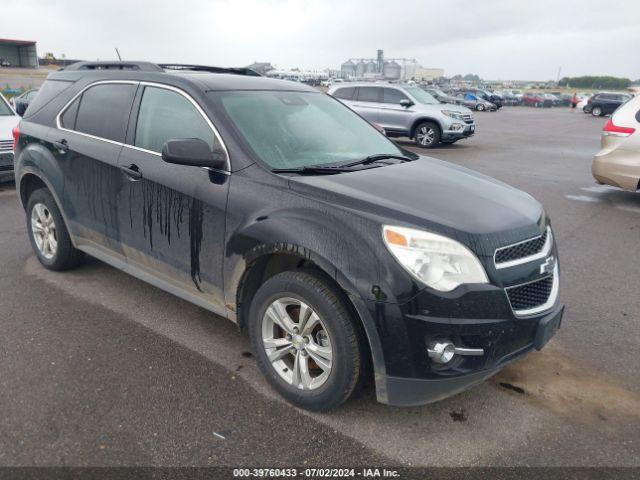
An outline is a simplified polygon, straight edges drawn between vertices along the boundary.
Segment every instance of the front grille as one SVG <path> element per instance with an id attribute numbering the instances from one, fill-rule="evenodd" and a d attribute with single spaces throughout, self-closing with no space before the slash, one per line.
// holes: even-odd
<path id="1" fill-rule="evenodd" d="M 538 254 L 543 250 L 549 234 L 549 228 L 542 235 L 516 244 L 501 248 L 496 250 L 495 255 L 495 264 L 497 265 L 504 263 L 522 259 Z"/>
<path id="2" fill-rule="evenodd" d="M 507 288 L 506 291 L 513 310 L 517 313 L 537 308 L 545 304 L 549 299 L 553 288 L 554 276 L 550 275 L 539 280 L 518 286 Z"/>
<path id="3" fill-rule="evenodd" d="M 0 151 L 12 151 L 13 149 L 13 140 L 0 140 Z"/>
<path id="4" fill-rule="evenodd" d="M 0 165 L 0 172 L 7 171 L 12 171 L 14 170 L 14 166 L 12 164 L 10 165 Z"/>
<path id="5" fill-rule="evenodd" d="M 463 114 L 462 117 L 466 124 L 472 124 L 474 121 L 473 115 L 467 114 Z"/>

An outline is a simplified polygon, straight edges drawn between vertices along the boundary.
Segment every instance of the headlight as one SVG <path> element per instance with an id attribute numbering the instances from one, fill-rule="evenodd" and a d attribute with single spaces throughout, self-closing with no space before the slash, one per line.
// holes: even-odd
<path id="1" fill-rule="evenodd" d="M 441 113 L 451 118 L 458 119 L 463 119 L 462 114 L 458 112 L 447 110 L 442 110 Z"/>
<path id="2" fill-rule="evenodd" d="M 477 257 L 466 247 L 460 243 L 447 237 L 424 231 L 394 226 L 383 226 L 383 238 L 386 246 L 402 267 L 418 280 L 430 287 L 440 291 L 450 291 L 465 283 L 489 283 L 484 269 Z"/>

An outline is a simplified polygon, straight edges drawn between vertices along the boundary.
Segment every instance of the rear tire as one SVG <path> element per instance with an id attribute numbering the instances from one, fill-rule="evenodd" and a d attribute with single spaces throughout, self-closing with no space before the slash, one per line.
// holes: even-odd
<path id="1" fill-rule="evenodd" d="M 433 148 L 440 142 L 441 134 L 439 126 L 432 122 L 422 122 L 416 127 L 414 135 L 414 141 L 417 146 L 424 148 Z"/>
<path id="2" fill-rule="evenodd" d="M 593 107 L 591 112 L 593 116 L 598 117 L 603 115 L 603 109 L 600 107 L 597 106 Z"/>
<path id="3" fill-rule="evenodd" d="M 47 189 L 43 188 L 34 191 L 30 196 L 27 205 L 27 224 L 29 238 L 33 249 L 40 263 L 49 270 L 60 271 L 69 269 L 79 265 L 83 255 L 74 247 L 59 209 L 51 193 Z"/>
<path id="4" fill-rule="evenodd" d="M 476 106 L 476 110 L 479 111 L 483 111 L 485 110 L 485 106 L 482 104 L 477 104 Z"/>
<path id="5" fill-rule="evenodd" d="M 363 371 L 366 364 L 366 345 L 356 322 L 334 287 L 319 275 L 304 271 L 289 271 L 275 275 L 264 283 L 256 293 L 251 304 L 248 323 L 251 342 L 259 367 L 273 388 L 292 404 L 305 409 L 315 411 L 325 411 L 337 407 L 349 398 L 364 377 Z"/>

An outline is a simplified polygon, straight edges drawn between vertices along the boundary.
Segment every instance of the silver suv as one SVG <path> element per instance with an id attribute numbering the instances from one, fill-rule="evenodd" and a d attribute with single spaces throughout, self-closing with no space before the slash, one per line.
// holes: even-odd
<path id="1" fill-rule="evenodd" d="M 465 107 L 441 103 L 431 95 L 419 87 L 393 84 L 351 83 L 336 85 L 330 88 L 328 93 L 344 103 L 370 122 L 382 126 L 389 137 L 408 137 L 413 139 L 417 145 L 426 148 L 432 148 L 440 143 L 451 144 L 475 134 L 475 123 L 472 111 Z"/>

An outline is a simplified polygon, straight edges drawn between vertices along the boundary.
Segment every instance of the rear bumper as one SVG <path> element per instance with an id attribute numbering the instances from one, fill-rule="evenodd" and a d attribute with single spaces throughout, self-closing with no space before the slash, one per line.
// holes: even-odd
<path id="1" fill-rule="evenodd" d="M 555 309 L 539 318 L 535 319 L 535 325 L 529 337 L 528 342 L 512 351 L 507 352 L 489 365 L 477 370 L 469 369 L 468 373 L 459 374 L 455 370 L 448 376 L 444 375 L 438 378 L 412 378 L 393 376 L 385 377 L 386 403 L 395 406 L 416 406 L 436 402 L 461 392 L 479 383 L 495 374 L 512 362 L 522 357 L 533 349 L 541 350 L 560 327 L 565 306 L 558 305 Z M 484 327 L 480 325 L 475 325 L 491 334 L 491 327 L 484 323 Z M 473 322 L 473 320 L 462 320 L 462 322 Z M 425 348 L 424 352 L 425 358 L 427 353 Z"/>
<path id="2" fill-rule="evenodd" d="M 607 153 L 600 153 L 594 157 L 592 165 L 592 173 L 594 177 L 598 182 L 631 191 L 635 191 L 639 188 L 640 176 L 640 155 L 636 152 L 619 148 L 613 150 L 609 149 L 603 150 Z"/>

